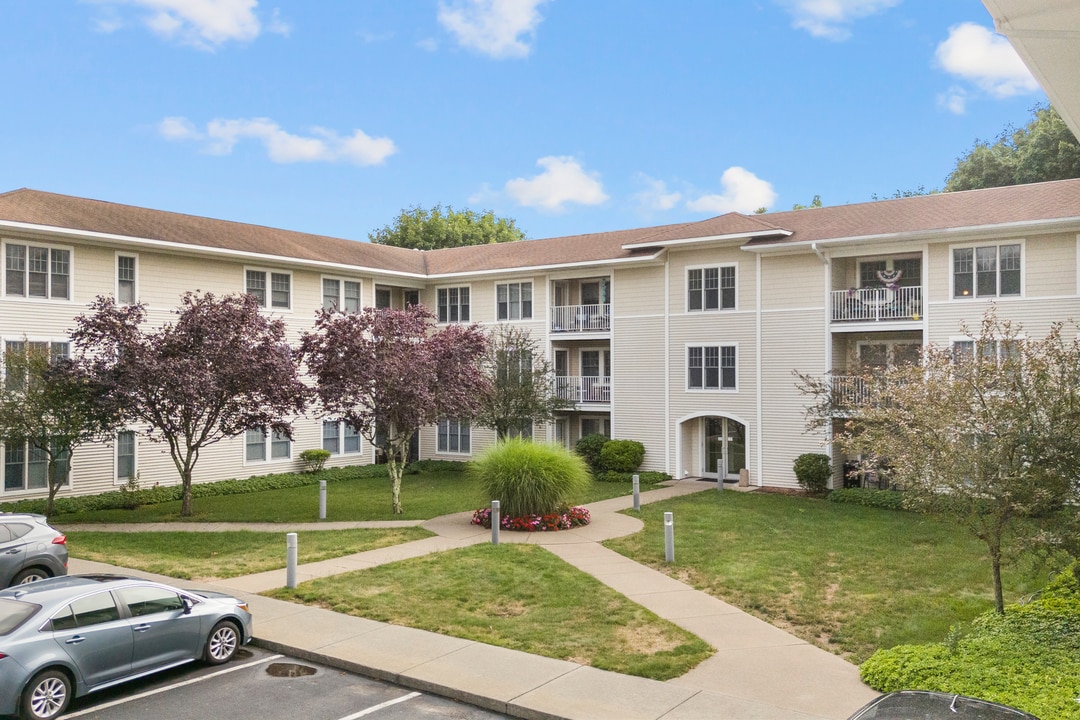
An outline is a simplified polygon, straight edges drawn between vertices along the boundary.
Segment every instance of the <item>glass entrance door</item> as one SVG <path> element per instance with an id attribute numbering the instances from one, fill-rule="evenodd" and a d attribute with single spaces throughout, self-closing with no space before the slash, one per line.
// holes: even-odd
<path id="1" fill-rule="evenodd" d="M 704 420 L 704 438 L 705 444 L 704 453 L 705 465 L 701 472 L 703 477 L 717 478 L 717 463 L 726 459 L 725 480 L 738 480 L 739 470 L 746 466 L 746 451 L 745 426 L 728 418 L 711 417 Z"/>

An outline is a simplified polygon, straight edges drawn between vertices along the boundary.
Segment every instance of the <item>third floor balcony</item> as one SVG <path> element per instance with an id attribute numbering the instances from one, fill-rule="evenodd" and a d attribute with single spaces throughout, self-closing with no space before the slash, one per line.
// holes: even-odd
<path id="1" fill-rule="evenodd" d="M 609 303 L 595 303 L 593 304 L 557 306 L 551 307 L 550 330 L 554 333 L 585 333 L 606 332 L 610 331 L 610 317 L 611 307 Z"/>
<path id="2" fill-rule="evenodd" d="M 884 287 L 868 287 L 831 291 L 831 321 L 835 323 L 855 322 L 908 321 L 919 321 L 922 315 L 922 288 L 917 286 L 892 288 Z"/>

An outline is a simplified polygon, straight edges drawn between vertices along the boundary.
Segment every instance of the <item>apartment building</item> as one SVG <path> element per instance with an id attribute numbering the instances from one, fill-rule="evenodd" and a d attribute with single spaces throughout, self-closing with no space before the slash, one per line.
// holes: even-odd
<path id="1" fill-rule="evenodd" d="M 53 353 L 66 353 L 73 320 L 96 295 L 113 294 L 119 302 L 146 302 L 152 322 L 165 322 L 186 290 L 254 294 L 269 313 L 286 319 L 292 341 L 312 325 L 316 309 L 332 304 L 347 310 L 424 303 L 444 323 L 516 324 L 539 339 L 556 371 L 558 388 L 575 406 L 547 427 L 533 427 L 533 435 L 570 445 L 593 431 L 644 442 L 646 469 L 735 482 L 743 471 L 752 485 L 796 486 L 791 463 L 802 452 L 831 452 L 825 436 L 805 432 L 804 406 L 792 371 L 819 373 L 913 361 L 925 344 L 973 343 L 958 331 L 963 320 L 976 325 L 989 303 L 1037 337 L 1054 321 L 1080 317 L 1080 179 L 758 215 L 729 214 L 703 221 L 550 239 L 421 252 L 27 190 L 0 193 L 0 242 L 6 268 L 0 286 L 0 341 L 5 352 L 19 352 L 24 343 L 47 343 Z M 342 424 L 314 416 L 297 418 L 294 440 L 253 433 L 208 448 L 196 469 L 196 483 L 300 468 L 300 451 L 320 447 L 332 451 L 330 466 L 377 462 L 374 448 Z M 78 450 L 66 492 L 81 494 L 110 489 L 137 475 L 143 486 L 178 482 L 165 448 L 149 442 L 133 426 L 118 433 L 114 441 Z M 467 459 L 494 441 L 493 433 L 452 417 L 419 431 L 412 454 L 422 458 Z M 6 443 L 1 501 L 44 495 L 43 457 L 33 448 Z"/>

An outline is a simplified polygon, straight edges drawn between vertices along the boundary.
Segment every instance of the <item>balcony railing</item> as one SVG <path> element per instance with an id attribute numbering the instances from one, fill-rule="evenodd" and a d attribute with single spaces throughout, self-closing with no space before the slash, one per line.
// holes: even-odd
<path id="1" fill-rule="evenodd" d="M 831 318 L 833 322 L 864 322 L 918 320 L 921 316 L 921 287 L 900 287 L 895 289 L 883 288 L 864 288 L 835 291 L 831 292 Z"/>
<path id="2" fill-rule="evenodd" d="M 610 404 L 610 379 L 605 377 L 587 376 L 560 376 L 555 378 L 556 382 L 556 390 L 559 397 L 573 402 L 580 405 L 597 404 Z"/>
<path id="3" fill-rule="evenodd" d="M 563 306 L 555 306 L 551 308 L 551 331 L 555 333 L 566 332 L 605 332 L 610 330 L 610 304 L 594 304 Z"/>

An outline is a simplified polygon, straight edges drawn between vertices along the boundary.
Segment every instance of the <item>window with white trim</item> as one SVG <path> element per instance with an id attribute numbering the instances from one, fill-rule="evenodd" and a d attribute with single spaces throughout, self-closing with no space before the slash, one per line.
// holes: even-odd
<path id="1" fill-rule="evenodd" d="M 463 287 L 439 288 L 437 292 L 438 323 L 470 322 L 470 287 Z"/>
<path id="2" fill-rule="evenodd" d="M 711 345 L 691 346 L 687 347 L 687 388 L 691 390 L 736 390 L 736 345 Z"/>
<path id="3" fill-rule="evenodd" d="M 5 246 L 5 294 L 10 297 L 24 297 L 34 299 L 71 299 L 71 249 L 7 242 Z"/>
<path id="4" fill-rule="evenodd" d="M 118 303 L 125 304 L 135 304 L 137 296 L 136 282 L 137 276 L 137 256 L 125 255 L 117 255 L 117 279 L 116 298 Z"/>
<path id="5" fill-rule="evenodd" d="M 461 454 L 471 454 L 471 428 L 468 422 L 455 419 L 443 419 L 438 422 L 437 429 L 437 449 L 438 453 Z"/>
<path id="6" fill-rule="evenodd" d="M 690 312 L 734 309 L 736 305 L 736 265 L 725 265 L 713 267 L 687 269 L 687 308 Z"/>
<path id="7" fill-rule="evenodd" d="M 360 434 L 349 423 L 342 421 L 323 421 L 323 449 L 335 454 L 352 454 L 360 452 Z"/>
<path id="8" fill-rule="evenodd" d="M 1021 282 L 1022 252 L 1020 243 L 997 245 L 953 248 L 952 260 L 953 298 L 980 297 L 1019 296 L 1021 292 Z"/>
<path id="9" fill-rule="evenodd" d="M 255 298 L 260 307 L 267 307 L 277 309 L 291 309 L 291 274 L 286 272 L 276 272 L 264 270 L 246 269 L 245 274 L 245 292 Z"/>
<path id="10" fill-rule="evenodd" d="M 954 362 L 965 362 L 978 358 L 984 360 L 993 360 L 1000 364 L 1019 357 L 1021 339 L 978 339 L 961 339 L 952 341 L 952 352 Z"/>
<path id="11" fill-rule="evenodd" d="M 506 283 L 496 284 L 497 321 L 528 319 L 532 319 L 532 282 L 521 282 L 517 283 Z"/>
<path id="12" fill-rule="evenodd" d="M 291 458 L 291 442 L 288 437 L 282 433 L 276 432 L 268 434 L 261 429 L 248 429 L 245 434 L 245 462 L 258 462 L 270 460 L 282 460 Z"/>
<path id="13" fill-rule="evenodd" d="M 50 363 L 69 357 L 70 345 L 67 341 L 43 341 L 9 340 L 4 342 L 4 377 L 6 386 L 9 390 L 21 388 L 27 381 L 26 373 L 31 353 L 48 354 Z"/>
<path id="14" fill-rule="evenodd" d="M 137 473 L 136 462 L 136 435 L 134 431 L 118 431 L 116 439 L 116 458 L 117 480 L 124 482 L 134 479 Z"/>
<path id="15" fill-rule="evenodd" d="M 4 442 L 4 492 L 14 492 L 28 490 L 43 489 L 48 487 L 48 463 L 49 453 L 43 448 L 31 442 L 19 442 L 8 440 Z M 53 451 L 60 466 L 60 473 L 64 478 L 63 485 L 68 485 L 70 481 L 69 453 L 59 454 L 55 445 Z"/>
<path id="16" fill-rule="evenodd" d="M 323 292 L 323 309 L 338 309 L 344 312 L 358 312 L 361 308 L 361 285 L 360 281 L 331 278 L 323 278 L 322 282 Z"/>

